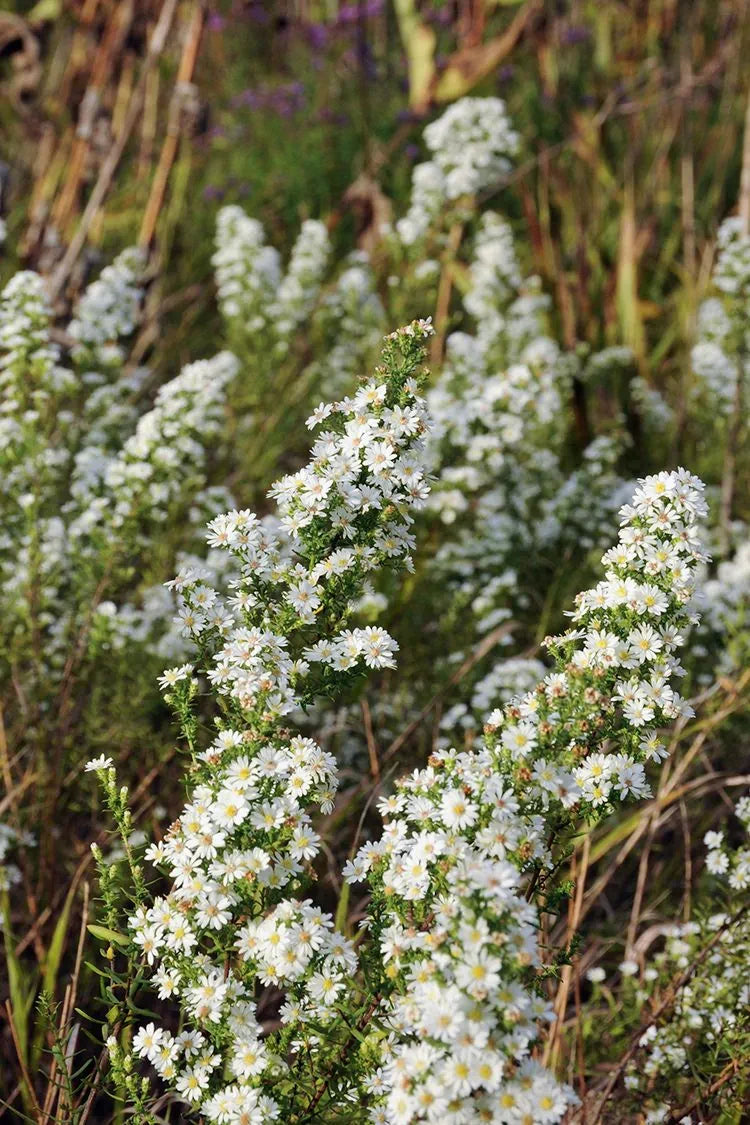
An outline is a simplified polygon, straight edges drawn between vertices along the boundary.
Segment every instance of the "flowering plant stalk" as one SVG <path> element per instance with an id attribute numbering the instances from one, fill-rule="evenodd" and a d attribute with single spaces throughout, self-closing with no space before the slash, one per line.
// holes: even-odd
<path id="1" fill-rule="evenodd" d="M 693 573 L 704 557 L 695 523 L 706 514 L 701 482 L 681 469 L 645 479 L 622 512 L 619 544 L 604 555 L 605 579 L 577 598 L 573 630 L 546 641 L 557 666 L 533 691 L 486 717 L 484 744 L 475 752 L 441 751 L 398 784 L 396 795 L 381 802 L 388 821 L 381 842 L 364 846 L 346 873 L 351 880 L 367 880 L 371 896 L 368 914 L 379 1001 L 378 1019 L 391 1035 L 374 1037 L 367 1046 L 373 1059 L 367 1086 L 380 1104 L 371 1117 L 376 1122 L 463 1122 L 473 1118 L 502 1124 L 559 1121 L 575 1098 L 529 1056 L 541 1022 L 552 1019 L 542 982 L 570 957 L 570 950 L 544 948 L 539 941 L 543 913 L 556 913 L 570 888 L 558 875 L 583 823 L 593 824 L 625 800 L 650 795 L 644 765 L 665 755 L 656 729 L 691 711 L 671 683 L 683 671 L 675 654 L 692 619 Z"/>
<path id="2" fill-rule="evenodd" d="M 217 217 L 214 264 L 220 309 L 226 326 L 228 344 L 244 368 L 231 397 L 237 427 L 236 444 L 258 432 L 263 433 L 250 464 L 242 463 L 242 485 L 253 498 L 267 485 L 281 455 L 287 455 L 316 396 L 348 393 L 355 382 L 355 374 L 375 359 L 385 320 L 367 256 L 359 253 L 328 281 L 331 247 L 327 227 L 319 220 L 304 221 L 285 269 L 279 251 L 267 242 L 262 224 L 235 205 L 223 206 Z"/>
<path id="3" fill-rule="evenodd" d="M 44 278 L 27 270 L 15 274 L 0 292 L 0 568 L 0 755 L 2 759 L 2 851 L 12 851 L 13 863 L 2 864 L 0 882 L 8 885 L 7 949 L 13 951 L 28 931 L 36 936 L 21 959 L 8 956 L 1 979 L 23 981 L 21 993 L 33 999 L 56 974 L 50 946 L 62 957 L 67 948 L 59 938 L 70 908 L 57 900 L 62 887 L 81 876 L 76 846 L 60 847 L 60 827 L 73 818 L 86 841 L 92 835 L 91 808 L 82 796 L 79 776 L 86 759 L 116 745 L 125 780 L 163 764 L 169 745 L 168 718 L 156 691 L 156 671 L 182 658 L 190 633 L 173 627 L 173 595 L 160 584 L 196 550 L 197 529 L 213 513 L 237 504 L 228 487 L 209 487 L 214 473 L 231 484 L 233 463 L 253 464 L 252 481 L 242 480 L 246 495 L 267 484 L 284 439 L 260 438 L 263 411 L 252 418 L 242 404 L 274 381 L 274 410 L 282 403 L 296 419 L 281 379 L 304 368 L 304 399 L 327 380 L 333 362 L 349 390 L 363 353 L 370 351 L 379 307 L 365 263 L 351 264 L 324 302 L 321 288 L 328 243 L 322 223 L 306 223 L 287 269 L 279 267 L 273 294 L 251 292 L 252 256 L 217 263 L 227 339 L 245 346 L 248 334 L 238 331 L 257 315 L 270 317 L 256 354 L 225 352 L 186 364 L 176 376 L 161 383 L 157 373 L 130 361 L 131 338 L 141 322 L 146 270 L 140 252 L 125 250 L 81 295 L 66 321 L 58 321 L 48 300 Z M 22 1066 L 35 1075 L 49 1023 L 38 1006 L 23 999 L 17 1018 Z M 224 306 L 233 280 L 246 295 L 234 308 Z M 13 1076 L 13 1052 L 0 1066 L 0 1087 Z M 229 555 L 214 549 L 206 567 L 222 573 L 217 557 Z M 310 355 L 304 338 L 315 321 Z"/>
<path id="4" fill-rule="evenodd" d="M 178 999 L 182 1029 L 178 1035 L 152 1022 L 140 1027 L 133 1041 L 133 1052 L 148 1059 L 177 1093 L 211 1121 L 265 1121 L 292 1110 L 300 1121 L 303 1107 L 315 1098 L 313 1074 L 326 1072 L 326 1059 L 338 1050 L 336 1035 L 321 1034 L 335 1019 L 356 961 L 352 944 L 334 929 L 333 920 L 303 895 L 322 842 L 311 823 L 312 810 L 331 811 L 337 783 L 335 762 L 311 740 L 287 729 L 290 714 L 319 696 L 341 693 L 367 667 L 393 667 L 395 643 L 381 628 L 346 628 L 348 616 L 368 574 L 381 567 L 409 565 L 411 514 L 427 497 L 420 456 L 427 422 L 418 391 L 427 323 L 416 323 L 387 338 L 381 368 L 351 398 L 318 407 L 308 424 L 327 426 L 314 445 L 310 465 L 273 486 L 279 518 L 260 520 L 247 511 L 226 513 L 210 523 L 208 541 L 233 553 L 241 576 L 226 600 L 191 570 L 176 577 L 183 626 L 196 643 L 198 661 L 166 672 L 161 682 L 179 721 L 191 760 L 189 802 L 163 841 L 148 848 L 146 860 L 170 873 L 171 890 L 151 899 L 141 865 L 129 849 L 133 902 L 127 942 L 131 956 L 145 964 L 161 999 Z M 148 1119 L 145 1089 L 132 1072 L 132 1059 L 114 1039 L 109 1043 L 115 1081 L 129 1093 L 137 1119 Z M 90 762 L 103 782 L 108 803 L 126 842 L 130 827 L 124 794 L 107 759 Z M 216 697 L 213 738 L 206 744 L 199 721 L 199 677 L 205 677 Z M 106 923 L 116 925 L 116 881 L 100 860 Z"/>
<path id="5" fill-rule="evenodd" d="M 191 755 L 191 799 L 164 840 L 148 848 L 146 859 L 170 872 L 171 890 L 151 899 L 140 863 L 131 856 L 134 907 L 123 942 L 164 1000 L 175 997 L 182 1014 L 179 1033 L 154 1021 L 139 1027 L 130 1053 L 115 1037 L 108 1042 L 115 1077 L 145 1120 L 148 1080 L 136 1077 L 133 1054 L 147 1059 L 180 1097 L 216 1122 L 354 1120 L 350 1106 L 368 1106 L 372 1121 L 461 1123 L 472 1113 L 489 1122 L 559 1121 L 575 1097 L 530 1057 L 540 1024 L 551 1017 L 542 982 L 571 951 L 538 948 L 540 916 L 557 910 L 568 889 L 556 876 L 581 823 L 598 819 L 622 800 L 649 794 L 644 765 L 664 753 L 654 729 L 689 711 L 670 682 L 682 670 L 674 654 L 691 617 L 692 572 L 703 558 L 695 524 L 705 513 L 701 483 L 682 470 L 646 479 L 623 514 L 619 545 L 605 554 L 606 578 L 577 599 L 574 630 L 547 642 L 559 666 L 534 691 L 487 717 L 484 746 L 474 752 L 440 751 L 380 805 L 390 820 L 380 843 L 366 845 L 344 872 L 350 881 L 367 879 L 371 901 L 359 950 L 310 899 L 300 899 L 321 841 L 310 818 L 314 808 L 331 811 L 337 783 L 335 761 L 308 738 L 293 735 L 284 725 L 295 708 L 340 691 L 365 667 L 393 666 L 394 643 L 383 630 L 343 627 L 366 575 L 378 566 L 409 561 L 408 507 L 423 504 L 427 491 L 419 458 L 426 424 L 416 379 L 429 326 L 417 323 L 388 339 L 382 370 L 351 399 L 318 408 L 309 423 L 328 423 L 308 467 L 274 485 L 279 524 L 234 511 L 211 522 L 209 541 L 236 554 L 242 574 L 228 600 L 191 572 L 177 575 L 183 627 L 194 638 L 199 660 L 166 672 L 162 681 Z M 94 761 L 112 810 L 127 835 L 125 800 L 108 761 Z M 201 675 L 216 695 L 215 737 L 206 746 L 197 717 Z M 115 882 L 102 864 L 107 922 L 116 923 Z"/>

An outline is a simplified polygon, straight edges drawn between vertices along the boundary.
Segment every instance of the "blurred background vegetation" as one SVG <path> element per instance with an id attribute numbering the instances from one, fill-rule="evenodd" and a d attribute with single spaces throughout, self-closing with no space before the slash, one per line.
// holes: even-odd
<path id="1" fill-rule="evenodd" d="M 265 223 L 276 246 L 289 246 L 303 217 L 323 217 L 342 252 L 367 239 L 372 218 L 406 195 L 423 125 L 442 105 L 468 92 L 502 95 L 525 144 L 503 204 L 527 230 L 535 269 L 555 296 L 560 337 L 568 345 L 622 343 L 632 346 L 646 375 L 668 379 L 689 333 L 698 295 L 710 270 L 715 227 L 738 198 L 748 80 L 748 0 L 456 0 L 382 0 L 201 3 L 195 0 L 40 0 L 12 3 L 0 17 L 0 204 L 13 250 L 0 264 L 3 277 L 22 263 L 49 274 L 62 305 L 117 250 L 136 241 L 150 249 L 155 283 L 135 359 L 148 352 L 154 365 L 208 351 L 215 327 L 209 263 L 216 209 L 236 200 Z"/>

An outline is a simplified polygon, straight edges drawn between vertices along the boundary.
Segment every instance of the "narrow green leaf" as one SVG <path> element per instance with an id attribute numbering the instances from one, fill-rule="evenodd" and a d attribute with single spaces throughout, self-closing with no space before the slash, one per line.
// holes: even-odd
<path id="1" fill-rule="evenodd" d="M 9 900 L 7 892 L 3 892 L 1 901 L 2 909 L 2 922 L 9 994 L 13 1016 L 13 1020 L 24 1065 L 28 1067 L 29 1035 L 29 1015 L 35 992 L 34 981 L 24 982 L 24 968 L 15 952 L 15 943 L 11 929 Z M 22 1091 L 24 1102 L 29 1107 L 31 1095 L 23 1082 Z"/>
<path id="2" fill-rule="evenodd" d="M 105 942 L 119 945 L 125 947 L 129 944 L 129 940 L 127 936 L 111 929 L 95 924 L 89 924 L 86 929 L 95 937 L 100 940 Z"/>
<path id="3" fill-rule="evenodd" d="M 350 895 L 350 883 L 344 883 L 341 892 L 337 907 L 335 918 L 335 928 L 341 933 L 346 935 L 348 929 L 347 922 L 347 918 Z"/>

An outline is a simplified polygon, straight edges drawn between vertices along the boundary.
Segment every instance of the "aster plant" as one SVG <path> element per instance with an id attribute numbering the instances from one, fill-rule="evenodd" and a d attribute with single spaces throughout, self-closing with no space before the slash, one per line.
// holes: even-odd
<path id="1" fill-rule="evenodd" d="M 247 511 L 233 511 L 212 521 L 207 540 L 235 555 L 240 577 L 226 599 L 190 570 L 173 580 L 182 602 L 180 617 L 198 652 L 197 663 L 169 670 L 161 680 L 167 699 L 179 718 L 192 763 L 189 802 L 164 840 L 148 849 L 145 859 L 169 872 L 172 889 L 152 899 L 129 844 L 130 823 L 125 794 L 106 758 L 92 761 L 121 830 L 131 868 L 134 909 L 128 919 L 130 953 L 141 960 L 161 998 L 178 998 L 185 1028 L 179 1035 L 152 1023 L 138 1029 L 132 1049 L 150 1061 L 174 1090 L 210 1120 L 267 1120 L 314 1097 L 309 1078 L 310 1052 L 321 1058 L 313 1068 L 323 1074 L 340 1036 L 320 1033 L 334 1021 L 356 961 L 352 944 L 334 930 L 332 919 L 303 897 L 321 841 L 310 820 L 313 810 L 331 811 L 337 784 L 336 763 L 311 740 L 288 730 L 289 715 L 315 698 L 344 691 L 366 667 L 393 667 L 395 643 L 382 628 L 346 628 L 353 601 L 375 568 L 409 565 L 411 508 L 421 506 L 427 493 L 421 458 L 426 421 L 419 393 L 423 342 L 430 324 L 416 323 L 387 339 L 381 368 L 351 398 L 318 407 L 308 424 L 327 426 L 314 445 L 310 465 L 273 486 L 278 515 L 261 521 Z M 137 1115 L 146 1113 L 147 1097 L 116 1040 L 109 1042 L 114 1074 L 128 1092 Z M 285 991 L 280 1030 L 269 1039 L 255 1001 L 258 986 Z M 213 741 L 200 739 L 195 706 L 203 677 L 216 697 Z M 100 862 L 107 925 L 117 925 L 116 869 Z"/>
<path id="2" fill-rule="evenodd" d="M 353 942 L 326 912 L 307 896 L 322 842 L 312 816 L 332 810 L 337 786 L 337 762 L 311 739 L 288 728 L 296 709 L 346 689 L 366 668 L 393 667 L 395 644 L 381 628 L 347 628 L 347 617 L 367 575 L 379 567 L 410 563 L 409 509 L 426 502 L 422 440 L 428 424 L 418 393 L 426 324 L 416 323 L 387 339 L 381 369 L 351 398 L 317 408 L 309 424 L 326 424 L 306 468 L 273 486 L 279 516 L 260 521 L 249 512 L 230 512 L 209 524 L 209 542 L 236 554 L 240 576 L 227 599 L 191 571 L 177 576 L 183 628 L 191 635 L 198 659 L 164 673 L 163 687 L 180 723 L 190 762 L 188 804 L 163 840 L 149 846 L 143 859 L 172 880 L 164 894 L 151 892 L 142 861 L 127 845 L 130 829 L 126 795 L 107 760 L 92 761 L 126 844 L 132 901 L 125 932 L 118 870 L 98 856 L 105 907 L 103 935 L 128 956 L 130 989 L 149 988 L 181 1014 L 179 1020 L 141 1022 L 129 1046 L 116 1003 L 108 1046 L 115 1082 L 126 1093 L 136 1120 L 149 1120 L 154 1094 L 136 1059 L 146 1060 L 171 1091 L 208 1120 L 222 1122 L 353 1120 L 461 1122 L 472 1114 L 500 1123 L 559 1121 L 576 1098 L 531 1056 L 550 1011 L 542 984 L 571 953 L 539 946 L 540 918 L 558 910 L 566 891 L 557 874 L 582 824 L 598 821 L 618 804 L 650 793 L 644 766 L 664 753 L 654 730 L 688 711 L 671 683 L 681 670 L 675 654 L 691 616 L 692 573 L 703 557 L 695 527 L 705 510 L 700 483 L 682 470 L 646 479 L 622 514 L 620 542 L 605 555 L 606 578 L 578 599 L 573 630 L 548 642 L 558 668 L 529 693 L 486 717 L 484 742 L 475 752 L 439 751 L 379 803 L 387 822 L 381 841 L 365 845 L 344 871 L 347 880 L 367 882 L 369 902 L 361 934 Z M 215 700 L 208 738 L 198 704 L 204 683 Z"/>

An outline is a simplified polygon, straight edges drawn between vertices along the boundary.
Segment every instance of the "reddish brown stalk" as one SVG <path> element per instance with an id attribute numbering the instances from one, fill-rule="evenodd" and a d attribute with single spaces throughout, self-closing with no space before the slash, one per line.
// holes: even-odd
<path id="1" fill-rule="evenodd" d="M 434 322 L 435 332 L 430 344 L 430 364 L 434 367 L 439 366 L 442 362 L 449 317 L 450 302 L 453 283 L 455 257 L 460 246 L 464 230 L 463 223 L 455 223 L 451 229 L 445 251 L 442 258 L 441 272 L 437 296 Z"/>
<path id="2" fill-rule="evenodd" d="M 571 982 L 575 970 L 576 982 L 578 978 L 578 969 L 572 965 L 564 965 L 554 1007 L 555 1011 L 555 1021 L 546 1043 L 543 1056 L 543 1065 L 555 1068 L 559 1057 L 561 1032 L 567 1007 Z M 574 871 L 573 876 L 575 880 L 575 895 L 569 905 L 568 923 L 565 939 L 566 946 L 570 945 L 578 928 L 580 921 L 586 879 L 588 871 L 590 848 L 590 836 L 585 838 L 579 870 Z"/>
<path id="3" fill-rule="evenodd" d="M 7 1018 L 23 1082 L 26 1088 L 29 1100 L 32 1104 L 38 1120 L 42 1114 L 31 1079 L 21 1045 L 14 1019 L 13 1008 L 10 999 L 6 999 L 5 1006 Z"/>
<path id="4" fill-rule="evenodd" d="M 371 712 L 367 700 L 363 697 L 361 703 L 361 707 L 370 764 L 370 768 L 373 779 L 376 784 L 380 784 L 380 769 L 377 745 L 375 740 Z"/>

